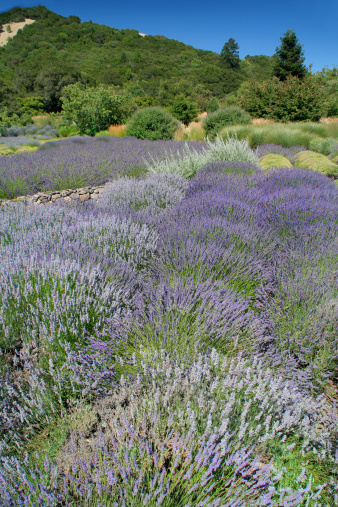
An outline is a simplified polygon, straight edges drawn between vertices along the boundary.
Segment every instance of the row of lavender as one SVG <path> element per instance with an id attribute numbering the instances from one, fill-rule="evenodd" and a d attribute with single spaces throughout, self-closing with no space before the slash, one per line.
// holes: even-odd
<path id="1" fill-rule="evenodd" d="M 3 493 L 0 505 L 214 506 L 275 505 L 330 505 L 338 499 L 335 484 L 337 416 L 326 392 L 337 362 L 337 287 L 335 278 L 337 258 L 337 190 L 332 181 L 310 171 L 281 169 L 267 174 L 249 164 L 215 162 L 203 168 L 191 182 L 176 174 L 150 175 L 141 180 L 119 180 L 107 186 L 101 199 L 80 209 L 58 206 L 46 209 L 10 204 L 1 213 L 0 337 L 2 378 L 0 426 L 2 430 L 0 486 Z M 62 417 L 65 425 L 71 414 L 80 414 L 71 436 L 48 458 L 22 452 L 38 433 Z"/>
<path id="2" fill-rule="evenodd" d="M 153 157 L 161 159 L 170 153 L 176 154 L 184 149 L 185 144 L 174 141 L 158 141 L 154 142 L 132 138 L 102 137 L 95 138 L 76 137 L 68 139 L 48 142 L 40 146 L 36 152 L 0 157 L 0 199 L 33 194 L 42 191 L 62 190 L 87 186 L 99 186 L 112 179 L 123 176 L 136 176 L 145 172 L 147 162 Z M 192 142 L 188 145 L 196 151 L 201 151 L 204 143 Z"/>

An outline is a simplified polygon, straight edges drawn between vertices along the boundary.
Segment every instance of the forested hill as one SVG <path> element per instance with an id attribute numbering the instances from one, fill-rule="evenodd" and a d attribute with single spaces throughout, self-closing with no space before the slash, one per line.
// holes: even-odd
<path id="1" fill-rule="evenodd" d="M 243 81 L 250 79 L 261 80 L 272 76 L 272 57 L 263 56 L 247 57 L 241 61 L 240 70 L 234 70 L 226 67 L 219 54 L 194 48 L 176 40 L 168 39 L 161 35 L 141 37 L 136 29 L 118 29 L 90 22 L 81 23 L 80 18 L 73 16 L 66 18 L 48 10 L 43 6 L 26 8 L 15 8 L 0 15 L 0 26 L 7 23 L 22 21 L 29 18 L 37 21 L 26 26 L 0 50 L 0 106 L 14 107 L 17 98 L 32 95 L 44 96 L 49 111 L 56 111 L 60 106 L 59 99 L 63 86 L 78 81 L 94 85 L 100 84 L 115 85 L 125 88 L 136 82 L 147 96 L 151 96 L 164 107 L 169 104 L 172 97 L 180 93 L 191 97 L 201 105 L 213 96 L 221 97 L 237 89 Z"/>

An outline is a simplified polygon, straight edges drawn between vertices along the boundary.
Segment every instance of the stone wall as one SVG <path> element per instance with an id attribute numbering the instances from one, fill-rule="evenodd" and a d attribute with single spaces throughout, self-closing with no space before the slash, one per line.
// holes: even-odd
<path id="1" fill-rule="evenodd" d="M 86 187 L 75 189 L 68 189 L 60 191 L 40 192 L 32 196 L 27 196 L 19 200 L 24 200 L 27 202 L 31 202 L 37 205 L 50 204 L 56 202 L 85 202 L 89 200 L 96 200 L 99 196 L 104 186 L 98 186 L 96 187 Z"/>

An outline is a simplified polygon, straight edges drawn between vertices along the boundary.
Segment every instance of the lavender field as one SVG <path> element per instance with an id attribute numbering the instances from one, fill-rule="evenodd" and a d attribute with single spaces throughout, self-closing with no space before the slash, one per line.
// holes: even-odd
<path id="1" fill-rule="evenodd" d="M 109 180 L 99 200 L 76 206 L 61 204 L 46 207 L 8 202 L 0 209 L 0 452 L 0 506 L 26 506 L 177 507 L 338 506 L 337 330 L 338 326 L 337 245 L 338 188 L 330 178 L 307 169 L 283 168 L 263 172 L 257 164 L 257 157 L 244 142 L 236 140 L 206 146 L 201 143 L 177 150 L 174 142 L 145 143 L 125 138 L 95 144 L 85 153 L 77 141 L 23 156 L 15 167 L 14 157 L 6 159 L 1 188 L 20 170 L 28 192 L 33 190 L 40 168 L 46 168 L 43 185 L 55 184 L 57 171 L 96 185 Z M 55 163 L 61 153 L 64 166 Z"/>

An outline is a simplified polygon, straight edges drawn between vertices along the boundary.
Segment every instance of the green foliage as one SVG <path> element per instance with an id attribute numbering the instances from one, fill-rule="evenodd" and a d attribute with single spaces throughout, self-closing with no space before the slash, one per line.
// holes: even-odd
<path id="1" fill-rule="evenodd" d="M 239 46 L 233 38 L 229 38 L 229 39 L 224 45 L 220 54 L 222 63 L 226 67 L 235 70 L 240 70 L 240 61 L 238 52 L 239 50 Z"/>
<path id="2" fill-rule="evenodd" d="M 18 125 L 20 124 L 20 120 L 18 116 L 16 115 L 10 115 L 6 107 L 5 109 L 0 110 L 0 136 L 5 135 L 6 131 L 6 128 L 11 126 L 14 125 Z"/>
<path id="3" fill-rule="evenodd" d="M 77 126 L 75 125 L 66 124 L 58 127 L 59 132 L 61 137 L 72 137 L 80 134 L 80 132 Z"/>
<path id="4" fill-rule="evenodd" d="M 145 96 L 141 96 L 135 97 L 134 101 L 138 108 L 142 108 L 154 106 L 158 103 L 156 101 L 152 96 L 146 95 Z"/>
<path id="5" fill-rule="evenodd" d="M 192 102 L 187 99 L 182 95 L 178 95 L 175 99 L 171 107 L 171 111 L 174 117 L 180 120 L 183 124 L 188 125 L 192 121 L 196 119 L 198 112 L 196 104 Z"/>
<path id="6" fill-rule="evenodd" d="M 271 79 L 273 75 L 273 71 L 275 63 L 276 56 L 272 56 L 260 55 L 253 56 L 247 55 L 240 63 L 242 72 L 245 74 L 248 79 L 262 81 L 266 80 Z"/>
<path id="7" fill-rule="evenodd" d="M 251 121 L 250 115 L 238 106 L 230 106 L 221 108 L 210 114 L 205 118 L 203 122 L 203 126 L 207 134 L 208 135 L 215 136 L 220 130 L 226 126 L 233 125 L 238 125 L 249 124 Z"/>
<path id="8" fill-rule="evenodd" d="M 275 77 L 271 80 L 262 83 L 252 82 L 248 85 L 240 100 L 241 106 L 254 117 L 263 117 L 285 122 L 290 121 L 303 121 L 305 120 L 318 121 L 321 115 L 323 92 L 322 85 L 309 77 L 302 82 L 296 77 L 288 76 L 284 82 Z"/>
<path id="9" fill-rule="evenodd" d="M 212 97 L 208 102 L 207 107 L 206 109 L 208 113 L 212 113 L 218 110 L 220 107 L 218 100 L 214 97 Z"/>
<path id="10" fill-rule="evenodd" d="M 7 25 L 6 30 L 6 32 L 11 33 L 12 32 L 11 27 L 10 25 Z"/>
<path id="11" fill-rule="evenodd" d="M 332 117 L 338 117 L 338 67 L 334 67 L 331 69 L 323 69 L 321 73 L 316 73 L 315 77 L 323 86 L 324 91 L 323 108 L 323 116 Z"/>
<path id="12" fill-rule="evenodd" d="M 29 97 L 18 99 L 18 102 L 20 106 L 20 113 L 22 114 L 26 114 L 32 116 L 39 115 L 43 113 L 45 109 L 45 101 L 43 97 L 35 96 L 31 97 Z"/>
<path id="13" fill-rule="evenodd" d="M 139 110 L 135 113 L 127 125 L 127 134 L 142 139 L 148 139 L 152 140 L 161 139 L 167 140 L 172 139 L 174 133 L 179 127 L 179 122 L 167 111 L 159 107 L 150 107 Z"/>
<path id="14" fill-rule="evenodd" d="M 65 119 L 75 123 L 81 134 L 93 135 L 97 132 L 108 129 L 109 125 L 116 125 L 125 123 L 136 107 L 128 98 L 116 95 L 116 89 L 113 87 L 106 88 L 102 85 L 96 88 L 91 87 L 87 88 L 79 83 L 65 87 L 64 90 L 62 100 Z"/>
<path id="15" fill-rule="evenodd" d="M 276 48 L 276 55 L 277 57 L 274 68 L 274 75 L 284 82 L 288 76 L 293 76 L 302 79 L 306 74 L 306 69 L 304 65 L 305 58 L 303 52 L 302 46 L 299 42 L 294 31 L 290 29 L 285 33 L 281 39 L 281 45 Z"/>
<path id="16" fill-rule="evenodd" d="M 137 83 L 133 83 L 127 87 L 127 95 L 133 98 L 140 97 L 146 97 L 146 94 L 143 88 Z"/>

